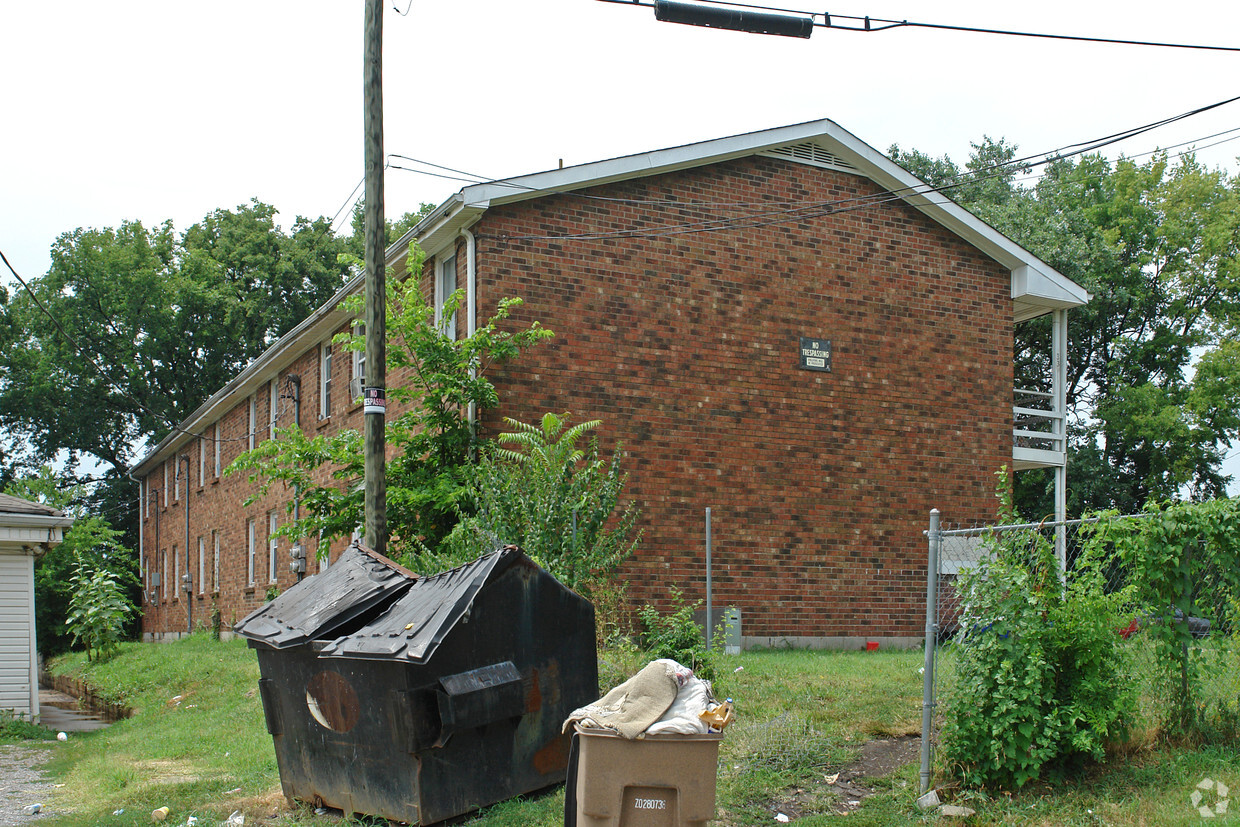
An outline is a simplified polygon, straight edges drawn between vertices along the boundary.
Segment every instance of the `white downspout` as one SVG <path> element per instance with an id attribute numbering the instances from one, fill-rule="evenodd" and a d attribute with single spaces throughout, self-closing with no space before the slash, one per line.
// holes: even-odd
<path id="1" fill-rule="evenodd" d="M 462 228 L 459 235 L 464 238 L 466 243 L 467 290 L 466 327 L 467 337 L 471 337 L 476 333 L 477 310 L 476 271 L 476 239 L 470 230 Z M 467 412 L 469 423 L 474 424 L 476 419 L 476 406 L 471 402 Z M 476 366 L 471 366 L 471 377 L 476 377 Z"/>

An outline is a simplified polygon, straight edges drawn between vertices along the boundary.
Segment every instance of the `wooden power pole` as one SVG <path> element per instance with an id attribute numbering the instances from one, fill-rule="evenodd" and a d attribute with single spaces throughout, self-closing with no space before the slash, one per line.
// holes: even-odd
<path id="1" fill-rule="evenodd" d="M 387 537 L 385 459 L 386 364 L 385 359 L 385 271 L 384 160 L 382 104 L 382 22 L 384 7 L 381 0 L 366 0 L 364 22 L 365 229 L 365 297 L 364 460 L 365 540 L 372 549 L 385 554 Z"/>

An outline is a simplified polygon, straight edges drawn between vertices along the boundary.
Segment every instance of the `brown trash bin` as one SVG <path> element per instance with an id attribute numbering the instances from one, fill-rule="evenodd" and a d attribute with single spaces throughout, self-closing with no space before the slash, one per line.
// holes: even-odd
<path id="1" fill-rule="evenodd" d="M 577 827 L 687 827 L 705 824 L 714 818 L 719 743 L 723 733 L 696 735 L 667 734 L 648 735 L 636 740 L 628 740 L 609 730 L 577 727 L 578 760 L 575 784 Z"/>

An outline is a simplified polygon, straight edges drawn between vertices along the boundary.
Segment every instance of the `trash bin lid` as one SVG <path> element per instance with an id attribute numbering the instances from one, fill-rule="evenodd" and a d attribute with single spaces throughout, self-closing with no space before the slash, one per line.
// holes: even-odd
<path id="1" fill-rule="evenodd" d="M 378 553 L 354 542 L 328 570 L 305 579 L 256 610 L 235 625 L 234 631 L 250 640 L 278 649 L 294 646 L 325 637 L 405 591 L 417 581 L 417 575 Z"/>
<path id="2" fill-rule="evenodd" d="M 385 612 L 352 634 L 338 638 L 320 651 L 320 657 L 337 657 L 371 659 L 404 659 L 423 663 L 432 656 L 438 646 L 459 621 L 468 614 L 476 596 L 490 581 L 521 561 L 530 566 L 536 565 L 516 546 L 508 546 L 484 556 L 469 564 L 419 580 Z"/>

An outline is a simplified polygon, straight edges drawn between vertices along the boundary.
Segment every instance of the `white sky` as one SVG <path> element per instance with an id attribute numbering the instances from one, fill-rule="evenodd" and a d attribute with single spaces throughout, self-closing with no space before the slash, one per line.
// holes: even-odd
<path id="1" fill-rule="evenodd" d="M 388 6 L 385 18 L 385 150 L 489 176 L 507 176 L 765 128 L 828 117 L 882 151 L 894 143 L 962 161 L 981 136 L 1006 137 L 1027 153 L 1046 151 L 1133 127 L 1240 94 L 1240 53 L 1074 43 L 906 28 L 870 34 L 818 29 L 808 41 L 656 23 L 652 9 L 584 0 L 396 0 L 404 17 Z M 2 1 L 0 14 L 0 248 L 24 277 L 38 277 L 49 267 L 48 250 L 57 235 L 78 227 L 171 219 L 181 231 L 210 211 L 258 198 L 278 208 L 286 225 L 296 215 L 334 215 L 362 178 L 362 0 L 267 0 L 60 2 Z M 997 3 L 992 0 L 851 0 L 831 13 L 1039 32 L 1240 46 L 1240 3 L 1215 0 Z M 1240 101 L 1116 146 L 1112 152 L 1133 155 L 1240 127 Z M 386 205 L 389 218 L 452 194 L 461 184 L 392 169 L 387 176 Z M 1198 153 L 1208 164 L 1236 171 L 1239 140 Z M 1240 456 L 1228 468 L 1240 475 Z"/>

